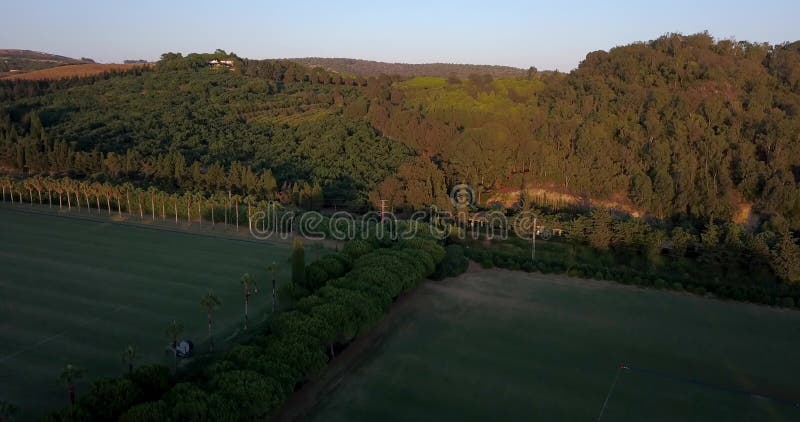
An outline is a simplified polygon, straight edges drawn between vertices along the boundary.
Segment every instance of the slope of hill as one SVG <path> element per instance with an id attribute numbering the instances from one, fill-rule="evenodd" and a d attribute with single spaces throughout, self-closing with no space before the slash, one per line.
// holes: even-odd
<path id="1" fill-rule="evenodd" d="M 425 76 L 431 76 L 446 77 L 450 75 L 454 75 L 460 78 L 465 78 L 471 74 L 488 74 L 496 78 L 503 77 L 518 77 L 526 75 L 527 70 L 508 66 L 484 65 L 440 63 L 413 64 L 403 63 L 392 63 L 346 58 L 324 58 L 310 57 L 289 59 L 308 66 L 317 67 L 343 74 L 369 77 L 382 74 L 393 75 L 399 75 L 404 77 Z"/>
<path id="2" fill-rule="evenodd" d="M 0 74 L 13 71 L 18 72 L 23 72 L 42 69 L 71 64 L 89 63 L 91 60 L 82 59 L 80 60 L 63 56 L 27 50 L 7 49 L 0 49 Z"/>
<path id="3" fill-rule="evenodd" d="M 86 63 L 84 64 L 78 64 L 64 65 L 25 72 L 16 72 L 4 74 L 0 73 L 0 79 L 33 80 L 37 81 L 44 80 L 53 80 L 77 77 L 84 77 L 98 75 L 106 72 L 131 70 L 136 67 L 149 66 L 145 64 L 108 64 Z"/>

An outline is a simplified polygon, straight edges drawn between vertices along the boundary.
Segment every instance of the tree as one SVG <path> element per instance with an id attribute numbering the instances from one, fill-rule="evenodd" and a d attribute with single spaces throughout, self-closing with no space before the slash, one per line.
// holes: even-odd
<path id="1" fill-rule="evenodd" d="M 782 236 L 772 253 L 772 267 L 776 275 L 782 279 L 791 283 L 800 282 L 800 247 L 790 233 L 786 232 Z"/>
<path id="2" fill-rule="evenodd" d="M 0 422 L 12 422 L 14 421 L 18 411 L 18 407 L 4 400 L 0 400 Z"/>
<path id="3" fill-rule="evenodd" d="M 301 286 L 305 286 L 305 267 L 304 250 L 302 240 L 298 237 L 294 240 L 291 258 L 292 266 L 292 282 L 296 285 Z"/>
<path id="4" fill-rule="evenodd" d="M 134 362 L 139 358 L 138 354 L 138 350 L 135 346 L 129 345 L 123 350 L 122 359 L 123 363 L 127 366 L 129 375 L 133 372 Z"/>
<path id="5" fill-rule="evenodd" d="M 85 370 L 71 364 L 67 364 L 63 369 L 59 377 L 59 381 L 67 387 L 70 403 L 75 405 L 76 399 L 76 382 L 85 375 Z"/>
<path id="6" fill-rule="evenodd" d="M 212 333 L 213 313 L 221 306 L 221 302 L 219 298 L 210 291 L 200 299 L 200 304 L 201 308 L 206 312 L 208 329 L 209 348 L 213 353 L 214 343 Z"/>
<path id="7" fill-rule="evenodd" d="M 255 279 L 248 273 L 246 273 L 240 278 L 240 283 L 243 289 L 244 303 L 244 329 L 247 330 L 248 326 L 248 311 L 249 299 L 251 295 L 259 293 L 258 291 Z"/>
<path id="8" fill-rule="evenodd" d="M 169 339 L 171 343 L 171 347 L 173 351 L 174 359 L 174 371 L 178 372 L 177 371 L 178 353 L 177 355 L 178 349 L 177 349 L 179 337 L 182 335 L 184 329 L 183 325 L 174 320 L 169 323 L 165 330 L 165 336 Z"/>
<path id="9" fill-rule="evenodd" d="M 276 312 L 277 308 L 276 284 L 276 272 L 278 268 L 277 264 L 274 260 L 269 266 L 268 264 L 267 270 L 271 273 L 272 279 L 272 313 Z"/>

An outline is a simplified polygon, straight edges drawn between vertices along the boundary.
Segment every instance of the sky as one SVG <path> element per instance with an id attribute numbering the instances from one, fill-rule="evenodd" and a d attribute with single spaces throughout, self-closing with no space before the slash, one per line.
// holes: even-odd
<path id="1" fill-rule="evenodd" d="M 673 31 L 687 34 L 708 31 L 713 37 L 772 43 L 800 40 L 800 26 L 795 22 L 800 13 L 800 1 L 761 0 L 756 2 L 685 0 L 649 2 L 645 1 L 466 1 L 456 2 L 429 0 L 360 1 L 346 0 L 216 1 L 26 0 L 5 2 L 0 30 L 0 48 L 28 49 L 74 57 L 88 57 L 100 62 L 120 62 L 126 59 L 156 60 L 163 52 L 210 52 L 220 48 L 253 59 L 299 57 L 345 57 L 394 62 L 421 63 L 437 62 L 491 64 L 569 71 L 578 65 L 588 52 L 608 49 L 638 41 L 647 41 Z"/>

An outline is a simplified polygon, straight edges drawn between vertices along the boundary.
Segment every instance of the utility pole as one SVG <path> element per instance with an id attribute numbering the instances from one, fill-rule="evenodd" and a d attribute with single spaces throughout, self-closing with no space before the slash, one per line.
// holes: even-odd
<path id="1" fill-rule="evenodd" d="M 385 216 L 385 211 L 386 201 L 388 200 L 382 199 L 381 200 L 381 222 L 384 222 Z"/>
<path id="2" fill-rule="evenodd" d="M 535 261 L 536 249 L 536 241 L 535 243 L 536 235 L 536 226 L 537 220 L 534 216 L 533 222 L 532 239 L 532 253 L 531 255 L 532 261 Z"/>

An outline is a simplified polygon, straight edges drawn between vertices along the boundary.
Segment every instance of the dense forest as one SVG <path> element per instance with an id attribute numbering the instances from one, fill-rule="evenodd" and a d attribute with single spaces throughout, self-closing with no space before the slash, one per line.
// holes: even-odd
<path id="1" fill-rule="evenodd" d="M 292 59 L 290 60 L 312 67 L 318 67 L 341 74 L 363 76 L 397 75 L 408 78 L 421 76 L 442 77 L 452 76 L 466 78 L 472 74 L 488 74 L 496 78 L 505 78 L 522 77 L 527 74 L 527 70 L 508 66 L 441 63 L 412 64 L 406 63 L 391 63 L 366 60 L 343 58 L 330 58 L 308 57 Z"/>

